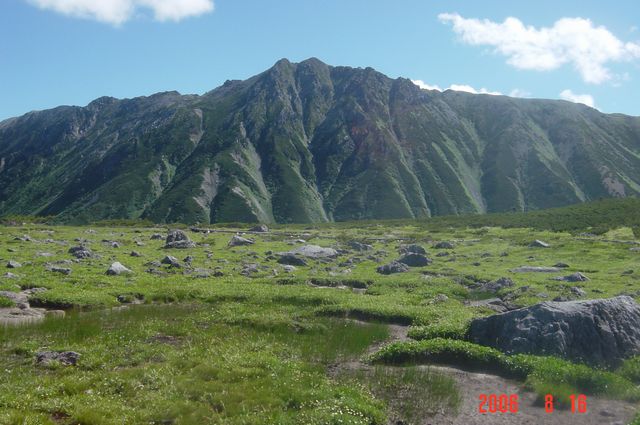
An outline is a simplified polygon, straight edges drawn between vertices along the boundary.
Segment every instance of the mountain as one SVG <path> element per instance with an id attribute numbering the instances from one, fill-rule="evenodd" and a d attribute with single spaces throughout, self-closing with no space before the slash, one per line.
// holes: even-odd
<path id="1" fill-rule="evenodd" d="M 265 72 L 244 81 L 231 81 L 201 96 L 169 92 L 131 99 L 99 98 L 85 107 L 64 106 L 0 122 L 0 215 L 19 214 L 54 215 L 65 221 L 82 222 L 112 218 L 146 218 L 159 222 L 313 222 L 338 220 L 424 217 L 434 215 L 532 210 L 566 205 L 604 197 L 638 196 L 640 192 L 640 118 L 616 114 L 604 114 L 586 106 L 563 101 L 528 99 L 423 90 L 405 78 L 391 79 L 370 68 L 331 67 L 314 58 L 295 64 L 283 59 Z"/>

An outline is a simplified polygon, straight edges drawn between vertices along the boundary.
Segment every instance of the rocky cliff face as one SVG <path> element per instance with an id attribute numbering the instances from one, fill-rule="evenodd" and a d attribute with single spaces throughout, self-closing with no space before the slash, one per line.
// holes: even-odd
<path id="1" fill-rule="evenodd" d="M 286 222 L 425 217 L 432 215 L 528 210 L 564 205 L 602 197 L 637 196 L 640 192 L 640 118 L 603 114 L 586 106 L 565 102 L 422 90 L 406 79 L 392 80 L 370 68 L 331 67 L 313 58 L 295 65 L 282 59 L 269 70 L 245 81 L 230 81 L 201 97 L 171 92 L 127 100 L 100 98 L 85 107 L 61 107 L 0 122 L 0 214 L 56 215 L 75 222 L 111 218 L 149 218 L 159 222 L 213 222 L 236 221 Z"/>

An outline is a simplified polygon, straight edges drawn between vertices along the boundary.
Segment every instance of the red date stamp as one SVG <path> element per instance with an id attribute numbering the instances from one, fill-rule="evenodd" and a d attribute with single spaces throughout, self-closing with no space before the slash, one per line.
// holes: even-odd
<path id="1" fill-rule="evenodd" d="M 518 394 L 480 394 L 479 399 L 478 412 L 481 414 L 488 414 L 518 413 L 519 405 Z M 583 414 L 587 412 L 587 397 L 583 394 L 576 395 L 572 393 L 569 398 L 571 414 Z M 544 408 L 546 413 L 553 413 L 554 409 L 554 398 L 552 394 L 546 394 L 544 398 Z"/>

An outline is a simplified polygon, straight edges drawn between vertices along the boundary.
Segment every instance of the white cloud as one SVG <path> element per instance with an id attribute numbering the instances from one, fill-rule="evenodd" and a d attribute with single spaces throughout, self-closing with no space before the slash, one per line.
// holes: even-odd
<path id="1" fill-rule="evenodd" d="M 43 9 L 51 10 L 68 16 L 91 19 L 115 25 L 120 25 L 132 18 L 138 10 L 145 9 L 152 12 L 154 19 L 161 21 L 178 21 L 185 18 L 211 12 L 214 8 L 213 0 L 26 0 Z"/>
<path id="2" fill-rule="evenodd" d="M 437 85 L 430 85 L 421 80 L 412 80 L 413 83 L 422 89 L 431 90 L 444 91 Z"/>
<path id="3" fill-rule="evenodd" d="M 594 99 L 591 95 L 585 94 L 574 94 L 571 90 L 567 89 L 562 91 L 559 95 L 560 98 L 571 102 L 584 104 L 593 108 L 595 108 L 595 103 Z"/>
<path id="4" fill-rule="evenodd" d="M 510 97 L 524 98 L 532 96 L 531 95 L 531 93 L 527 91 L 520 89 L 516 89 L 518 88 L 511 90 L 509 94 Z"/>
<path id="5" fill-rule="evenodd" d="M 490 91 L 485 88 L 484 87 L 477 90 L 471 86 L 467 85 L 464 85 L 452 84 L 448 89 L 456 91 L 461 91 L 476 94 L 502 95 L 502 93 L 497 91 Z"/>
<path id="6" fill-rule="evenodd" d="M 461 91 L 476 94 L 503 95 L 501 92 L 494 91 L 490 91 L 485 88 L 476 89 L 471 86 L 467 85 L 453 84 L 448 87 L 444 89 L 437 85 L 430 85 L 421 80 L 412 80 L 413 83 L 422 89 L 442 91 L 447 90 Z"/>
<path id="7" fill-rule="evenodd" d="M 532 26 L 525 26 L 518 18 L 508 17 L 502 24 L 488 20 L 468 19 L 456 14 L 444 13 L 437 16 L 442 23 L 452 23 L 454 31 L 460 36 L 463 42 L 472 45 L 486 45 L 496 47 L 494 51 L 507 57 L 507 63 L 519 69 L 546 71 L 556 69 L 565 64 L 571 64 L 580 74 L 585 82 L 599 84 L 614 78 L 606 64 L 612 62 L 628 61 L 640 58 L 640 44 L 621 41 L 603 26 L 595 26 L 590 20 L 581 18 L 563 18 L 555 22 L 553 26 L 538 29 Z"/>

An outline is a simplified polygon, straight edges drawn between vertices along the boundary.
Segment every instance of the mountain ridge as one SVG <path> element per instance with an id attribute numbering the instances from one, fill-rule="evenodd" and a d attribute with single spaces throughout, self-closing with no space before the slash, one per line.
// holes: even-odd
<path id="1" fill-rule="evenodd" d="M 0 214 L 55 215 L 66 221 L 86 221 L 114 218 L 146 218 L 159 222 L 209 223 L 222 221 L 315 222 L 338 220 L 428 217 L 434 215 L 530 210 L 565 205 L 603 197 L 639 196 L 640 192 L 640 118 L 617 114 L 604 114 L 586 106 L 558 100 L 524 99 L 448 91 L 440 92 L 421 89 L 406 78 L 391 79 L 371 68 L 332 67 L 313 57 L 297 64 L 281 59 L 272 68 L 246 80 L 230 80 L 203 95 L 182 95 L 174 90 L 130 99 L 100 97 L 84 107 L 66 106 L 26 114 L 0 122 Z"/>

